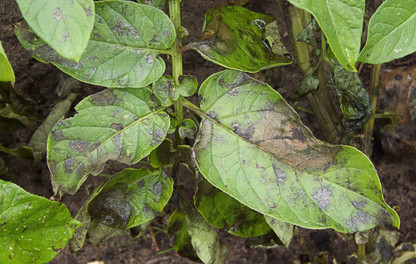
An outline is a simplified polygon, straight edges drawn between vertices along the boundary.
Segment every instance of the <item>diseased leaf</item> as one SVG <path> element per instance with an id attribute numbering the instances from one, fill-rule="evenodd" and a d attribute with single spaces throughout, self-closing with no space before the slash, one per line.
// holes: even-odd
<path id="1" fill-rule="evenodd" d="M 48 262 L 56 256 L 65 246 L 68 240 L 73 236 L 74 229 L 81 224 L 73 219 L 65 205 L 28 193 L 18 186 L 12 183 L 0 180 L 0 243 L 2 248 L 0 251 L 0 263 L 44 263 Z"/>
<path id="2" fill-rule="evenodd" d="M 192 96 L 196 91 L 198 87 L 198 83 L 196 78 L 192 76 L 188 75 L 180 75 L 179 78 L 180 86 L 178 87 L 178 91 L 182 96 L 187 97 Z"/>
<path id="3" fill-rule="evenodd" d="M 317 90 L 319 86 L 319 79 L 317 75 L 317 72 L 320 66 L 319 64 L 318 66 L 314 68 L 314 70 L 309 73 L 298 85 L 290 95 L 289 99 L 299 101 L 300 98 L 312 92 Z"/>
<path id="4" fill-rule="evenodd" d="M 152 88 L 154 95 L 160 100 L 162 105 L 167 107 L 173 104 L 174 101 L 178 100 L 180 95 L 178 90 L 177 87 L 175 87 L 173 78 L 170 76 L 162 76 L 162 77 L 158 79 L 154 84 L 153 82 Z"/>
<path id="5" fill-rule="evenodd" d="M 19 26 L 15 32 L 19 40 L 26 49 L 32 51 L 34 57 L 42 61 L 52 63 L 66 73 L 83 82 L 114 88 L 133 88 L 144 87 L 159 79 L 165 70 L 164 62 L 157 54 L 162 53 L 168 53 L 176 37 L 173 25 L 169 18 L 160 10 L 154 7 L 126 1 L 101 1 L 95 3 L 95 24 L 86 50 L 78 63 L 64 59 L 59 56 L 32 32 Z"/>
<path id="6" fill-rule="evenodd" d="M 255 237 L 247 238 L 245 242 L 246 245 L 251 248 L 257 248 L 270 249 L 285 246 L 284 244 L 279 238 L 274 231 L 272 231 L 267 234 L 259 237 Z"/>
<path id="7" fill-rule="evenodd" d="M 75 220 L 79 221 L 82 225 L 82 226 L 76 229 L 73 236 L 72 237 L 68 242 L 70 250 L 73 253 L 80 251 L 84 244 L 89 227 L 90 226 L 91 218 L 87 213 L 87 207 L 85 203 L 75 216 Z"/>
<path id="8" fill-rule="evenodd" d="M 172 164 L 173 162 L 174 152 L 173 143 L 170 139 L 166 138 L 158 147 L 149 154 L 149 161 L 151 166 L 155 168 L 160 168 L 160 167 L 165 165 Z"/>
<path id="9" fill-rule="evenodd" d="M 62 120 L 56 124 L 48 138 L 47 155 L 48 166 L 51 172 L 51 178 L 54 192 L 62 195 L 64 191 L 73 195 L 84 181 L 88 174 L 97 175 L 103 170 L 106 160 L 116 160 L 128 164 L 136 163 L 146 156 L 164 140 L 169 126 L 169 116 L 163 112 L 163 107 L 156 110 L 157 104 L 152 101 L 150 89 L 117 89 L 115 90 L 106 90 L 90 96 L 81 101 L 75 108 L 79 112 L 74 117 Z"/>
<path id="10" fill-rule="evenodd" d="M 40 160 L 45 157 L 46 153 L 47 143 L 48 136 L 51 131 L 53 127 L 58 121 L 64 117 L 66 113 L 70 110 L 73 102 L 78 95 L 75 93 L 71 93 L 63 100 L 57 103 L 53 108 L 45 120 L 38 128 L 34 133 L 28 145 L 30 147 L 33 149 L 33 153 L 35 160 Z"/>
<path id="11" fill-rule="evenodd" d="M 271 230 L 263 215 L 251 209 L 240 203 L 230 196 L 214 187 L 211 184 L 204 180 L 199 185 L 194 198 L 194 202 L 195 206 L 208 223 L 218 228 L 226 231 L 233 235 L 244 237 L 253 237 L 265 235 L 271 231 Z"/>
<path id="12" fill-rule="evenodd" d="M 91 221 L 88 232 L 88 237 L 90 242 L 95 245 L 101 245 L 107 240 L 112 238 L 121 236 L 129 234 L 128 230 L 119 229 L 105 225 L 97 219 L 95 219 Z"/>
<path id="13" fill-rule="evenodd" d="M 365 0 L 318 0 L 314 1 L 306 0 L 289 0 L 289 2 L 297 7 L 312 13 L 327 38 L 328 42 L 340 64 L 349 71 L 356 71 L 355 64 L 357 61 L 359 54 L 361 42 L 362 27 L 364 18 L 365 8 Z"/>
<path id="14" fill-rule="evenodd" d="M 180 138 L 184 139 L 185 138 L 195 139 L 194 138 L 197 132 L 198 128 L 194 121 L 190 119 L 186 119 L 184 120 L 183 120 L 178 130 Z"/>
<path id="15" fill-rule="evenodd" d="M 359 57 L 359 61 L 374 64 L 380 64 L 388 62 L 395 59 L 403 57 L 411 53 L 416 51 L 416 32 L 414 26 L 416 22 L 416 1 L 389 0 L 382 3 L 370 19 L 366 45 L 361 52 Z"/>
<path id="16" fill-rule="evenodd" d="M 195 158 L 199 169 L 206 179 L 213 185 L 247 206 L 263 214 L 292 224 L 315 229 L 332 228 L 341 232 L 351 232 L 367 230 L 385 221 L 389 222 L 398 228 L 399 222 L 398 214 L 385 203 L 382 195 L 380 182 L 374 167 L 367 157 L 358 150 L 348 146 L 336 146 L 327 144 L 314 138 L 310 130 L 302 124 L 298 115 L 284 100 L 280 95 L 269 86 L 256 80 L 241 72 L 227 70 L 210 76 L 200 87 L 201 109 L 204 113 L 198 138 L 194 146 Z"/>
<path id="17" fill-rule="evenodd" d="M 15 81 L 15 77 L 13 69 L 9 61 L 1 43 L 1 40 L 0 43 L 0 81 L 3 82 L 11 82 L 14 86 Z"/>
<path id="18" fill-rule="evenodd" d="M 50 0 L 17 0 L 22 15 L 34 32 L 60 55 L 68 60 L 79 61 L 87 45 L 94 23 L 94 4 L 93 0 L 74 0 L 70 1 Z"/>
<path id="19" fill-rule="evenodd" d="M 342 66 L 337 65 L 331 67 L 331 79 L 334 85 L 335 90 L 341 103 L 340 107 L 346 121 L 346 128 L 350 130 L 357 130 L 362 128 L 367 122 L 371 116 L 372 112 L 372 104 L 370 98 L 357 73 L 347 71 Z"/>
<path id="20" fill-rule="evenodd" d="M 320 30 L 319 26 L 317 23 L 316 19 L 312 18 L 305 28 L 296 35 L 296 41 L 299 41 L 304 42 L 309 45 L 313 47 L 317 48 L 317 45 L 314 32 L 316 32 Z"/>
<path id="21" fill-rule="evenodd" d="M 171 197 L 173 189 L 173 180 L 161 171 L 149 171 L 147 168 L 135 169 L 130 168 L 110 177 L 100 188 L 96 195 L 89 200 L 87 212 L 92 218 L 92 220 L 97 219 L 103 224 L 118 229 L 128 229 L 150 221 L 154 218 L 156 214 L 161 212 Z"/>
<path id="22" fill-rule="evenodd" d="M 256 72 L 265 69 L 281 65 L 286 65 L 292 63 L 293 61 L 290 55 L 286 50 L 281 41 L 276 22 L 272 17 L 251 11 L 245 8 L 238 6 L 227 6 L 219 5 L 212 8 L 205 16 L 205 21 L 202 38 L 199 42 L 194 43 L 194 48 L 206 59 L 227 68 L 239 70 L 247 72 Z"/>
<path id="23" fill-rule="evenodd" d="M 160 9 L 163 9 L 165 5 L 166 0 L 138 0 L 138 2 L 143 4 L 150 5 L 156 7 Z"/>
<path id="24" fill-rule="evenodd" d="M 288 247 L 290 243 L 293 236 L 293 232 L 294 226 L 291 224 L 283 222 L 274 218 L 268 216 L 264 216 L 266 221 L 273 230 L 277 236 L 283 243 L 286 247 Z"/>

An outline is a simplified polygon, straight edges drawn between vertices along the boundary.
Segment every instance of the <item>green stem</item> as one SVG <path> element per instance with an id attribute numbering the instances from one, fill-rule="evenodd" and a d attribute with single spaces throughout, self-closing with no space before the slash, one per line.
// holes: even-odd
<path id="1" fill-rule="evenodd" d="M 366 252 L 365 248 L 365 244 L 356 244 L 358 245 L 357 252 L 357 263 L 360 264 L 362 263 L 365 257 Z"/>
<path id="2" fill-rule="evenodd" d="M 182 53 L 181 49 L 182 39 L 181 14 L 180 16 L 180 0 L 169 0 L 169 12 L 170 18 L 176 30 L 176 37 L 173 48 L 172 57 L 172 78 L 173 76 L 175 86 L 178 87 L 180 83 L 179 82 L 179 76 L 183 74 Z M 181 103 L 182 98 L 179 98 L 174 104 L 174 109 L 179 122 L 182 122 L 184 117 L 183 111 L 183 107 Z M 176 180 L 179 170 L 180 162 L 178 158 L 175 158 L 174 163 L 172 169 L 172 178 Z M 178 131 L 175 131 L 175 137 L 174 146 L 176 147 L 184 142 L 179 135 Z"/>
<path id="3" fill-rule="evenodd" d="M 331 143 L 339 143 L 343 130 L 342 125 L 333 105 L 330 100 L 326 84 L 326 81 L 322 72 L 321 62 L 322 62 L 325 55 L 326 45 L 325 38 L 322 36 L 322 53 L 318 65 L 319 69 L 318 73 L 319 83 L 319 87 L 317 91 L 308 94 L 307 97 L 308 101 L 312 108 L 318 121 L 326 140 Z M 291 5 L 289 8 L 292 25 L 292 35 L 295 48 L 298 65 L 306 77 L 313 69 L 310 55 L 311 53 L 311 47 L 305 43 L 296 41 L 296 35 L 302 30 L 303 30 L 306 24 L 311 19 L 310 14 Z"/>
<path id="4" fill-rule="evenodd" d="M 363 146 L 362 151 L 368 156 L 372 155 L 371 154 L 372 148 L 371 144 L 373 131 L 374 127 L 374 123 L 377 101 L 377 99 L 379 90 L 380 74 L 381 70 L 381 66 L 382 65 L 378 64 L 377 65 L 373 65 L 371 72 L 371 77 L 370 90 L 369 94 L 372 101 L 372 114 L 369 120 L 365 126 L 364 129 L 364 133 Z"/>

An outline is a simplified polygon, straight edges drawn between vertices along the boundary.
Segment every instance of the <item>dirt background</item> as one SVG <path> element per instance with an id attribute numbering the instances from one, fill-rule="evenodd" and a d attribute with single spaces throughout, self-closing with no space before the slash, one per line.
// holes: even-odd
<path id="1" fill-rule="evenodd" d="M 16 90 L 35 101 L 37 107 L 36 114 L 38 124 L 42 123 L 57 100 L 56 89 L 61 72 L 51 65 L 41 63 L 31 58 L 30 54 L 24 50 L 13 33 L 14 26 L 23 20 L 15 0 L 0 0 L 0 39 L 16 74 Z M 318 256 L 326 252 L 331 264 L 335 258 L 338 263 L 355 263 L 354 258 L 348 257 L 356 251 L 356 243 L 344 239 L 333 230 L 308 230 L 300 228 L 299 235 L 295 237 L 288 248 L 262 249 L 251 248 L 246 245 L 245 239 L 232 236 L 220 231 L 221 239 L 228 245 L 228 256 L 227 263 L 292 263 L 295 259 L 305 264 L 309 260 L 318 264 Z M 416 158 L 414 154 L 401 152 L 389 154 L 382 150 L 381 141 L 384 136 L 376 132 L 373 159 L 383 187 L 385 199 L 390 206 L 395 206 L 400 216 L 402 223 L 400 230 L 400 242 L 416 242 L 416 211 L 414 207 L 416 200 L 415 172 Z M 128 237 L 115 238 L 98 247 L 86 244 L 83 252 L 72 255 L 66 247 L 51 263 L 62 264 L 102 261 L 108 263 L 191 263 L 176 255 L 173 250 L 159 255 L 150 236 L 147 235 L 129 242 Z M 49 198 L 53 195 L 46 163 L 20 159 L 0 152 L 0 157 L 4 159 L 8 168 L 8 174 L 2 177 L 19 185 L 29 192 Z M 191 37 L 184 39 L 185 43 L 200 34 L 205 12 L 214 5 L 228 2 L 224 0 L 200 1 L 183 0 L 182 5 L 182 21 L 184 27 L 188 29 Z M 256 76 L 265 79 L 284 96 L 303 78 L 296 65 L 294 64 L 272 70 L 262 72 Z M 194 51 L 184 53 L 184 73 L 196 76 L 200 83 L 211 74 L 224 69 L 205 60 Z M 275 0 L 252 0 L 246 7 L 252 10 L 270 15 L 280 20 L 279 26 L 285 42 L 293 55 L 284 17 L 280 12 Z M 16 132 L 0 134 L 0 140 L 6 147 L 13 148 L 27 145 L 33 132 L 27 129 L 23 129 Z M 64 196 L 62 201 L 68 206 L 73 216 L 87 198 L 83 188 L 76 196 Z M 84 84 L 74 105 L 85 96 L 103 90 L 99 87 Z M 168 237 L 162 232 L 155 237 L 158 246 L 162 251 L 171 248 Z M 404 63 L 384 65 L 383 69 L 391 72 L 397 68 L 409 68 L 414 60 L 408 58 Z M 302 114 L 303 121 L 315 131 L 317 126 L 314 116 Z M 364 67 L 360 75 L 364 81 L 369 80 L 369 69 Z M 96 184 L 95 179 L 90 179 L 83 185 L 87 186 Z M 156 219 L 152 225 L 158 227 L 161 219 Z M 183 182 L 188 178 L 187 174 L 183 170 Z M 189 186 L 190 197 L 195 186 Z M 401 134 L 396 134 L 400 144 Z M 409 261 L 406 263 L 416 263 L 416 261 Z M 314 134 L 320 137 L 319 131 Z M 411 74 L 411 78 L 415 79 L 415 75 Z M 68 115 L 74 115 L 73 111 Z M 392 228 L 386 225 L 386 229 Z"/>

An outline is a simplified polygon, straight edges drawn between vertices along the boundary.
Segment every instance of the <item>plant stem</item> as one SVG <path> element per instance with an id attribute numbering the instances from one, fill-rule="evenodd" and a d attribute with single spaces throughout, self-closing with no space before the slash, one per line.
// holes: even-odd
<path id="1" fill-rule="evenodd" d="M 372 155 L 371 154 L 372 148 L 371 143 L 374 126 L 374 122 L 377 102 L 377 99 L 379 91 L 380 74 L 381 70 L 381 66 L 382 65 L 378 64 L 377 65 L 373 65 L 371 71 L 371 78 L 370 89 L 369 94 L 372 101 L 372 107 L 373 107 L 371 116 L 364 128 L 364 133 L 363 146 L 362 151 L 368 156 Z"/>
<path id="2" fill-rule="evenodd" d="M 182 42 L 182 32 L 180 10 L 180 0 L 169 0 L 169 12 L 170 18 L 175 28 L 176 32 L 176 37 L 173 48 L 172 59 L 172 73 L 174 81 L 175 86 L 178 87 L 180 83 L 179 82 L 179 76 L 183 74 L 182 55 L 182 51 L 180 50 Z M 180 123 L 183 121 L 184 116 L 183 111 L 183 107 L 181 103 L 182 98 L 180 98 L 174 102 L 174 109 L 177 117 Z M 180 163 L 178 158 L 174 158 L 174 163 L 172 169 L 172 178 L 176 181 L 179 170 Z M 174 148 L 182 144 L 182 140 L 179 135 L 178 131 L 176 131 L 175 134 Z"/>
<path id="3" fill-rule="evenodd" d="M 317 118 L 325 138 L 329 143 L 339 143 L 343 130 L 342 125 L 333 105 L 330 100 L 326 84 L 326 81 L 322 72 L 321 63 L 318 62 L 319 72 L 318 70 L 319 86 L 317 91 L 308 94 L 307 98 Z M 303 30 L 310 18 L 310 14 L 291 5 L 289 8 L 292 25 L 292 35 L 296 53 L 297 62 L 305 77 L 306 76 L 313 71 L 310 54 L 312 48 L 305 43 L 296 41 L 296 35 L 302 30 Z M 325 55 L 326 43 L 324 36 L 322 38 L 322 54 L 320 60 L 322 62 Z"/>
<path id="4" fill-rule="evenodd" d="M 365 248 L 365 244 L 357 244 L 358 248 L 357 249 L 357 263 L 360 264 L 362 263 L 365 257 L 365 250 L 366 252 Z"/>

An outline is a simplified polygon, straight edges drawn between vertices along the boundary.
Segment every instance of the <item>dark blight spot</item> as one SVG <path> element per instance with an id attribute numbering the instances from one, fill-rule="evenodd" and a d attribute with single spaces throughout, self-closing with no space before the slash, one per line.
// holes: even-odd
<path id="1" fill-rule="evenodd" d="M 280 183 L 284 183 L 286 181 L 286 177 L 285 173 L 278 168 L 277 168 L 275 164 L 272 165 L 272 166 L 276 177 L 279 184 Z"/>
<path id="2" fill-rule="evenodd" d="M 69 147 L 73 150 L 79 153 L 85 153 L 90 145 L 90 143 L 89 142 L 79 141 L 73 141 L 69 142 Z"/>
<path id="3" fill-rule="evenodd" d="M 111 90 L 104 90 L 104 91 L 93 95 L 89 98 L 91 98 L 91 102 L 95 105 L 100 106 L 108 105 L 112 105 L 116 102 L 116 98 L 113 91 Z"/>
<path id="4" fill-rule="evenodd" d="M 83 7 L 84 10 L 87 17 L 93 16 L 92 6 L 90 6 L 87 8 Z"/>
<path id="5" fill-rule="evenodd" d="M 124 128 L 123 124 L 119 123 L 114 123 L 112 124 L 111 124 L 110 128 L 114 129 L 118 131 L 122 130 Z"/>
<path id="6" fill-rule="evenodd" d="M 52 10 L 53 16 L 54 14 L 54 19 L 58 21 L 60 21 L 63 17 L 64 19 L 63 13 L 62 15 L 62 10 L 58 7 L 56 7 L 56 8 Z"/>
<path id="7" fill-rule="evenodd" d="M 238 95 L 239 93 L 239 89 L 232 89 L 227 92 L 230 97 L 234 97 Z"/>
<path id="8" fill-rule="evenodd" d="M 358 211 L 353 217 L 348 218 L 346 222 L 347 226 L 348 226 L 355 231 L 362 231 L 362 229 L 369 225 L 373 224 L 372 217 L 366 213 L 362 211 Z"/>
<path id="9" fill-rule="evenodd" d="M 72 166 L 76 163 L 76 159 L 75 158 L 71 158 L 66 160 L 63 162 L 63 165 L 65 169 L 65 173 L 72 173 L 73 169 L 72 171 Z"/>
<path id="10" fill-rule="evenodd" d="M 162 192 L 162 186 L 161 182 L 156 182 L 158 183 L 154 184 L 153 189 L 158 196 L 161 196 Z"/>
<path id="11" fill-rule="evenodd" d="M 326 210 L 329 204 L 330 204 L 330 200 L 332 193 L 332 191 L 325 187 L 321 188 L 323 189 L 319 189 L 314 192 L 313 197 L 313 198 L 318 205 L 321 209 Z"/>

